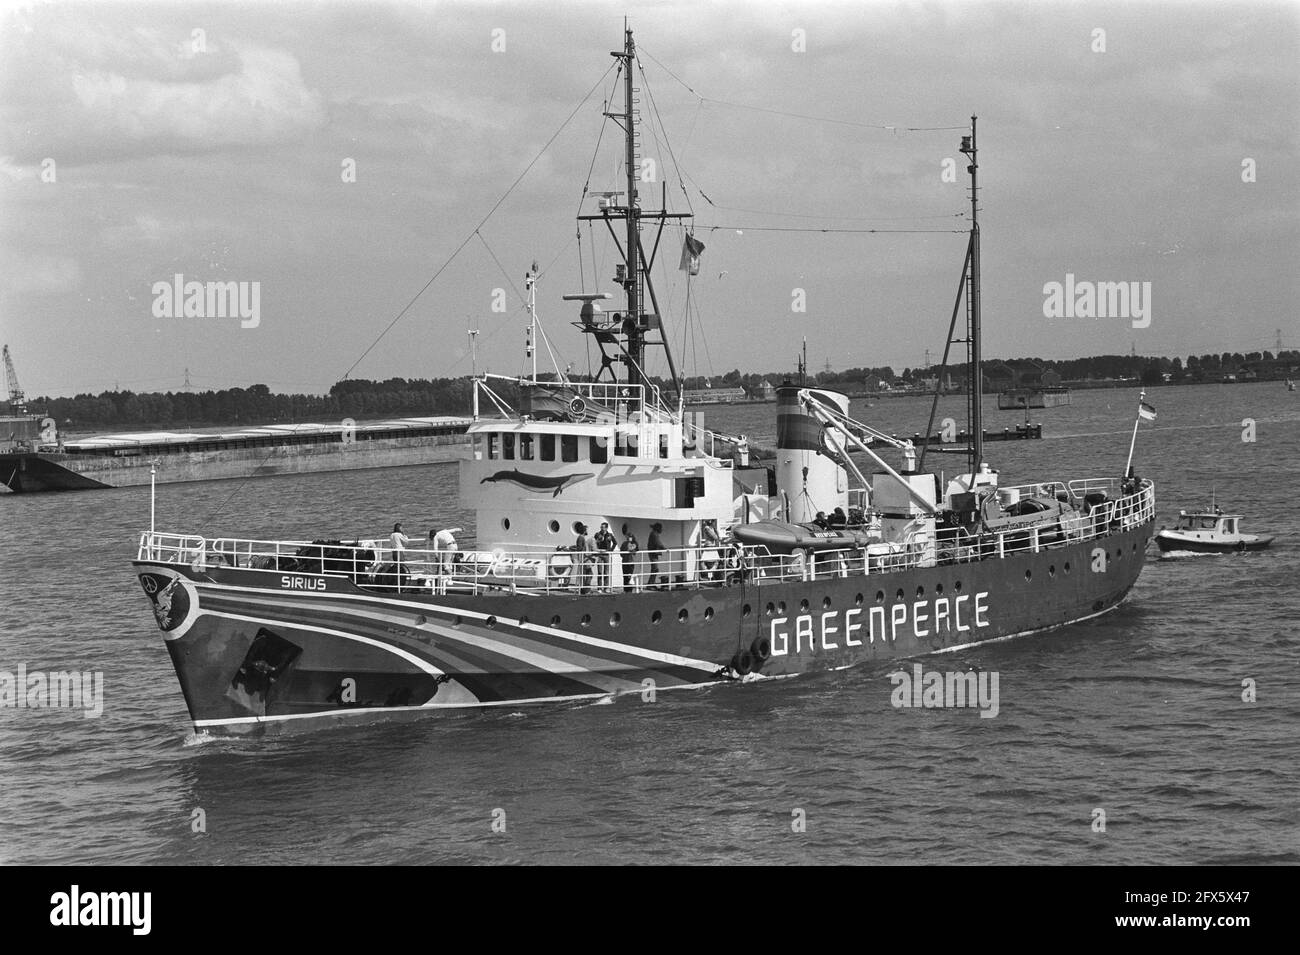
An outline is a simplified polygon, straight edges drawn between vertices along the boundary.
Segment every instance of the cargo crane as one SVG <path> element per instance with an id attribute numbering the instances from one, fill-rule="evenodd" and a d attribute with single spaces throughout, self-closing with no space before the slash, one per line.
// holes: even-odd
<path id="1" fill-rule="evenodd" d="M 3 361 L 10 408 L 12 414 L 26 414 L 27 412 L 24 393 L 19 383 L 11 356 L 9 347 L 6 343 L 3 347 Z"/>

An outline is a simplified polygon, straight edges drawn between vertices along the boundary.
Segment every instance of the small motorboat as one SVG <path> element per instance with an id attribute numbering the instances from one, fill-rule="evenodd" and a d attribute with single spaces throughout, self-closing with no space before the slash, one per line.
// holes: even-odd
<path id="1" fill-rule="evenodd" d="M 1155 536 L 1155 541 L 1162 552 L 1227 553 L 1262 550 L 1270 545 L 1274 538 L 1268 535 L 1245 534 L 1238 529 L 1241 515 L 1225 513 L 1214 505 L 1203 511 L 1180 511 L 1177 525 L 1171 529 L 1161 529 Z"/>

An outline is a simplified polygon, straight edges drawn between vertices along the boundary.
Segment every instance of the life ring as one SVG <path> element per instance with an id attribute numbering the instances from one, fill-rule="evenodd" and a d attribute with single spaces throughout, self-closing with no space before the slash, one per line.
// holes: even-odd
<path id="1" fill-rule="evenodd" d="M 579 397 L 574 397 L 568 404 L 570 413 L 576 416 L 580 416 L 584 414 L 586 409 L 586 404 L 583 398 Z"/>
<path id="2" fill-rule="evenodd" d="M 557 553 L 548 558 L 547 567 L 548 578 L 561 585 L 567 582 L 573 571 L 573 561 L 567 554 Z"/>
<path id="3" fill-rule="evenodd" d="M 738 675 L 743 677 L 753 671 L 753 657 L 749 650 L 740 650 L 734 655 L 730 662 L 731 669 Z"/>
<path id="4" fill-rule="evenodd" d="M 765 637 L 757 637 L 751 646 L 752 657 L 756 665 L 755 669 L 760 669 L 771 657 L 771 643 L 769 638 Z"/>
<path id="5" fill-rule="evenodd" d="M 1246 542 L 1243 540 L 1239 540 L 1235 546 L 1235 550 L 1240 553 L 1245 552 L 1246 548 Z"/>

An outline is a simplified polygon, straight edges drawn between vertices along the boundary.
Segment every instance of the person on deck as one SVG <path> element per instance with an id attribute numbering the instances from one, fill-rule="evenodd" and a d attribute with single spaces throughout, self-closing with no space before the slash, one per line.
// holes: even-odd
<path id="1" fill-rule="evenodd" d="M 394 523 L 393 530 L 388 539 L 392 553 L 392 557 L 395 568 L 395 578 L 397 582 L 398 589 L 400 593 L 401 577 L 405 569 L 402 554 L 411 541 L 402 531 L 402 523 Z"/>
<path id="2" fill-rule="evenodd" d="M 830 525 L 826 515 L 824 511 L 818 511 L 812 523 L 818 526 L 820 529 L 824 530 L 828 529 Z"/>
<path id="3" fill-rule="evenodd" d="M 574 560 L 577 585 L 580 593 L 586 593 L 588 586 L 588 554 L 591 549 L 587 534 L 587 526 L 581 522 L 577 522 L 574 526 L 576 537 L 575 542 L 571 549 L 575 555 Z"/>
<path id="4" fill-rule="evenodd" d="M 436 568 L 439 573 L 450 572 L 455 559 L 455 554 L 458 550 L 458 544 L 454 533 L 462 532 L 463 528 L 457 527 L 438 530 L 431 529 L 429 535 L 428 548 L 435 553 Z"/>
<path id="5" fill-rule="evenodd" d="M 829 518 L 829 527 L 844 527 L 847 523 L 847 516 L 842 507 L 836 506 Z"/>
<path id="6" fill-rule="evenodd" d="M 624 538 L 619 547 L 622 561 L 622 568 L 623 586 L 625 590 L 632 590 L 634 586 L 636 552 L 640 549 L 638 541 L 630 528 L 624 525 Z"/>
<path id="7" fill-rule="evenodd" d="M 661 578 L 659 571 L 659 563 L 664 557 L 665 550 L 661 535 L 664 526 L 660 523 L 652 523 L 651 532 L 648 538 L 646 552 L 649 565 L 649 575 L 647 583 L 647 589 L 658 589 Z M 666 583 L 667 577 L 661 579 Z"/>
<path id="8" fill-rule="evenodd" d="M 617 542 L 614 536 L 610 531 L 608 523 L 602 522 L 600 529 L 593 538 L 596 552 L 594 563 L 596 568 L 596 587 L 602 589 L 612 589 L 613 585 L 611 577 L 611 560 L 610 555 L 617 547 Z"/>

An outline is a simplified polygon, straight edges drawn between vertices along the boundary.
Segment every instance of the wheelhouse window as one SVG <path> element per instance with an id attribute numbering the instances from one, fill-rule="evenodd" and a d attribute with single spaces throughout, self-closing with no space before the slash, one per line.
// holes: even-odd
<path id="1" fill-rule="evenodd" d="M 527 434 L 521 434 L 519 437 L 519 458 L 522 460 L 533 460 L 534 456 L 534 436 Z"/>
<path id="2" fill-rule="evenodd" d="M 668 452 L 668 436 L 662 433 L 659 437 L 659 457 L 662 459 L 667 459 L 669 455 Z"/>
<path id="3" fill-rule="evenodd" d="M 504 433 L 502 436 L 503 457 L 508 460 L 514 459 L 515 455 L 515 436 L 511 433 Z"/>
<path id="4" fill-rule="evenodd" d="M 561 460 L 564 462 L 578 462 L 578 435 L 561 435 Z"/>
<path id="5" fill-rule="evenodd" d="M 615 456 L 637 457 L 638 452 L 638 444 L 637 435 L 633 432 L 621 428 L 616 431 L 614 452 Z"/>
<path id="6" fill-rule="evenodd" d="M 495 433 L 489 433 L 487 436 L 487 444 L 488 458 L 495 461 L 499 456 L 498 435 Z"/>
<path id="7" fill-rule="evenodd" d="M 607 462 L 608 458 L 608 441 L 602 436 L 592 436 L 589 440 L 589 452 L 590 461 L 594 464 L 603 464 Z"/>
<path id="8" fill-rule="evenodd" d="M 700 476 L 690 478 L 679 478 L 674 481 L 674 508 L 692 508 L 696 499 L 705 496 L 704 479 Z"/>

